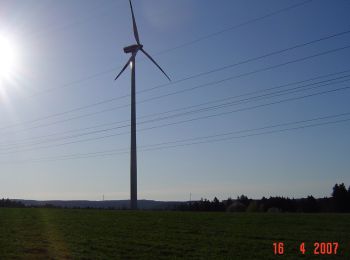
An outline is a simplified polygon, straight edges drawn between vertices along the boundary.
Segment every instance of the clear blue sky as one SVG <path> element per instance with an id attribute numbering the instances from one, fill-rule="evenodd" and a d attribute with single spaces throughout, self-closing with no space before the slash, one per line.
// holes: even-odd
<path id="1" fill-rule="evenodd" d="M 223 199 L 244 194 L 252 198 L 275 196 L 301 197 L 311 195 L 317 197 L 330 196 L 332 185 L 342 182 L 350 186 L 350 113 L 350 98 L 349 80 L 350 70 L 350 47 L 350 32 L 341 34 L 350 30 L 350 1 L 340 0 L 293 1 L 289 0 L 176 0 L 137 0 L 133 2 L 141 41 L 146 49 L 172 78 L 173 83 L 168 85 L 167 79 L 140 52 L 137 57 L 137 101 L 138 129 L 147 129 L 138 132 L 138 199 L 175 200 L 188 200 L 191 192 L 193 199 L 217 197 Z M 45 0 L 5 1 L 0 2 L 0 34 L 9 37 L 18 50 L 16 65 L 10 76 L 0 82 L 0 197 L 31 199 L 78 199 L 101 200 L 104 193 L 106 199 L 129 199 L 129 138 L 130 98 L 130 73 L 128 69 L 116 82 L 114 78 L 129 57 L 121 49 L 135 42 L 132 35 L 131 16 L 127 0 L 104 1 L 80 0 L 49 1 Z M 259 59 L 254 58 L 319 39 L 323 40 Z M 203 73 L 249 60 L 254 60 L 211 73 Z M 205 74 L 186 80 L 181 80 L 201 73 Z M 206 84 L 230 78 L 217 84 Z M 156 86 L 163 86 L 152 90 L 141 92 Z M 192 138 L 215 136 L 203 139 Z"/>

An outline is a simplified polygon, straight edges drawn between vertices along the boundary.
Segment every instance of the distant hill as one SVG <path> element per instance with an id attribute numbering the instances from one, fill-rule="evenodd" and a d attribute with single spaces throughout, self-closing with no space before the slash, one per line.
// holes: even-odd
<path id="1" fill-rule="evenodd" d="M 26 206 L 39 206 L 51 205 L 56 207 L 73 208 L 106 208 L 127 209 L 129 206 L 129 200 L 110 200 L 100 201 L 78 200 L 43 200 L 45 201 L 37 200 L 26 200 L 16 199 L 15 201 L 21 202 Z M 173 209 L 174 207 L 185 203 L 186 202 L 174 201 L 165 201 L 143 200 L 138 200 L 138 205 L 139 209 L 151 210 L 154 209 L 160 210 Z"/>

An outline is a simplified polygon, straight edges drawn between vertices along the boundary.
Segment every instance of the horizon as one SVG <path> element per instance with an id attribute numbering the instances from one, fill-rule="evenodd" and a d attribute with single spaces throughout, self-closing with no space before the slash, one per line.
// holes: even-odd
<path id="1" fill-rule="evenodd" d="M 24 200 L 31 201 L 90 201 L 94 202 L 115 201 L 130 201 L 130 197 L 129 199 L 106 199 L 104 195 L 103 194 L 102 199 L 98 200 L 94 200 L 74 199 L 68 199 L 64 200 L 60 199 L 51 199 L 47 200 L 37 199 L 33 199 L 27 198 L 29 199 L 13 198 L 0 198 L 0 199 L 21 200 L 26 201 Z M 230 197 L 222 199 L 221 199 L 216 196 L 212 198 L 201 198 L 196 200 L 192 200 L 192 198 L 189 200 L 161 200 L 147 199 L 139 198 L 138 201 L 147 201 L 166 202 L 189 202 L 194 201 L 207 200 L 212 201 L 210 200 L 216 198 L 220 201 L 224 201 L 230 199 L 235 200 L 239 200 L 240 198 L 238 197 L 243 196 L 245 196 L 245 194 L 241 194 L 237 196 L 235 197 L 237 198 Z M 303 199 L 310 196 L 315 198 L 316 200 L 321 199 L 330 198 L 333 196 L 332 195 L 331 192 L 329 196 L 320 197 L 316 197 L 311 194 L 308 195 L 304 197 L 296 197 L 298 198 L 292 197 L 285 197 L 285 198 L 294 200 Z M 262 196 L 261 198 L 253 198 L 246 196 L 249 198 L 247 199 L 256 200 L 260 200 L 267 197 Z M 350 191 L 350 186 L 348 186 L 348 190 Z M 274 197 L 284 197 L 282 196 L 278 196 L 278 195 Z M 338 186 L 338 183 L 334 184 Z M 340 183 L 343 184 L 346 186 L 344 183 Z"/>

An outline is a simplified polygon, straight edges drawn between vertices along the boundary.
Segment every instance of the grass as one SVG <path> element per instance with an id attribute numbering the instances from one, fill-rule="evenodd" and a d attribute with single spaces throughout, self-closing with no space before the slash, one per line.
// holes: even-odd
<path id="1" fill-rule="evenodd" d="M 140 212 L 99 210 L 55 209 L 36 209 L 32 208 L 16 209 L 8 209 L 0 208 L 0 259 L 178 259 L 188 258 L 199 259 L 295 259 L 299 257 L 306 259 L 350 259 L 350 214 L 258 214 L 166 212 L 138 211 Z M 334 256 L 313 256 L 313 245 L 315 241 L 334 242 L 339 242 L 338 254 Z M 272 245 L 276 241 L 285 242 L 285 251 L 283 256 L 274 256 Z M 300 242 L 305 242 L 307 251 L 303 257 L 299 251 Z"/>

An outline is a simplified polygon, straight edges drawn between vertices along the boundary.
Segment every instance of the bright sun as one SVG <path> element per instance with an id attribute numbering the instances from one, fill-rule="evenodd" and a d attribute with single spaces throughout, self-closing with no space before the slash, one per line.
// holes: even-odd
<path id="1" fill-rule="evenodd" d="M 0 35 L 0 80 L 7 79 L 11 77 L 14 72 L 14 68 L 16 64 L 17 53 L 13 44 L 9 38 Z"/>

